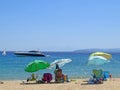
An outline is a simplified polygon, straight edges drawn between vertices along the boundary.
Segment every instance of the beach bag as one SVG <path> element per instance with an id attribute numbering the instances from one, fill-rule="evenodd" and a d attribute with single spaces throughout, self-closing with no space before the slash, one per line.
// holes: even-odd
<path id="1" fill-rule="evenodd" d="M 43 77 L 45 82 L 46 80 L 47 82 L 48 84 L 52 79 L 52 74 L 50 73 L 44 73 Z"/>

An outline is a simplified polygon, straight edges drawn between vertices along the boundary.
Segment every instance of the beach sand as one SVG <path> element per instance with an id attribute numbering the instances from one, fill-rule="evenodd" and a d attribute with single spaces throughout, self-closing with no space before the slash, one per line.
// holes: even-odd
<path id="1" fill-rule="evenodd" d="M 68 82 L 70 83 L 59 83 L 43 84 L 23 84 L 21 80 L 11 81 L 2 81 L 5 83 L 1 84 L 0 85 L 0 90 L 120 90 L 120 78 L 111 78 L 110 80 L 106 81 L 105 80 L 103 84 L 87 84 L 86 81 L 87 80 L 89 79 L 77 79 L 74 81 Z"/>

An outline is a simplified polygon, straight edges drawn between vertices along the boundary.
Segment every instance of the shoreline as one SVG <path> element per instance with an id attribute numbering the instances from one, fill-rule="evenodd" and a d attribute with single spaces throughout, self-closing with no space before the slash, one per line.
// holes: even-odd
<path id="1" fill-rule="evenodd" d="M 25 90 L 119 90 L 120 86 L 120 78 L 112 78 L 107 81 L 103 81 L 105 82 L 102 84 L 87 84 L 86 80 L 89 80 L 89 78 L 85 79 L 72 79 L 75 81 L 71 81 L 67 83 L 68 82 L 62 83 L 56 83 L 40 84 L 33 84 L 35 83 L 31 84 L 23 84 L 22 80 L 5 80 L 4 82 L 4 80 L 0 80 L 1 81 L 4 83 L 2 84 L 0 84 L 0 90 L 22 90 L 20 89 Z"/>

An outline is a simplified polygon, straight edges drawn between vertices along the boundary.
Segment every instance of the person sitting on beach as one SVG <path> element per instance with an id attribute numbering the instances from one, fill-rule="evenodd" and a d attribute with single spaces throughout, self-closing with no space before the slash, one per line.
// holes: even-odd
<path id="1" fill-rule="evenodd" d="M 56 69 L 54 70 L 55 78 L 55 82 L 64 82 L 64 74 L 62 74 L 62 69 L 58 66 L 60 65 L 56 64 Z"/>

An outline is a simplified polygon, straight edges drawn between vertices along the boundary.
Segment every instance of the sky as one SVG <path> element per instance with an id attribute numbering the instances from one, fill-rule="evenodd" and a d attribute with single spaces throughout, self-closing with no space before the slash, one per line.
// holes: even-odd
<path id="1" fill-rule="evenodd" d="M 119 42 L 120 36 L 120 4 L 119 6 L 120 1 L 118 0 L 0 0 L 0 50 L 12 50 L 16 51 L 25 50 L 30 50 L 51 51 L 71 51 L 80 49 L 99 48 L 120 48 L 120 40 Z"/>

